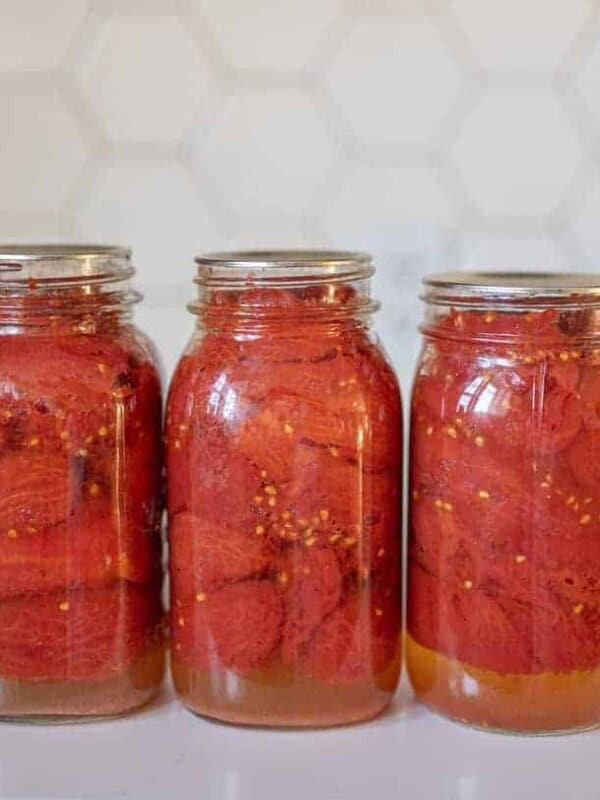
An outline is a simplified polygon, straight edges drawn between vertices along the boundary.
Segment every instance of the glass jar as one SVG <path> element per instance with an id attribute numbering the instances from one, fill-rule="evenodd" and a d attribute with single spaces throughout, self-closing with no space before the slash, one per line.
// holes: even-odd
<path id="1" fill-rule="evenodd" d="M 75 718 L 119 714 L 143 703 L 154 694 L 162 680 L 160 490 L 161 454 L 161 389 L 152 346 L 131 323 L 131 305 L 141 297 L 128 287 L 132 271 L 129 251 L 117 248 L 66 246 L 8 246 L 0 256 L 0 718 Z"/>
<path id="2" fill-rule="evenodd" d="M 461 273 L 435 276 L 425 280 L 426 319 L 422 329 L 425 339 L 412 397 L 407 661 L 416 696 L 438 711 L 475 725 L 519 732 L 546 732 L 586 728 L 600 724 L 600 280 L 594 275 Z"/>
<path id="3" fill-rule="evenodd" d="M 198 317 L 198 327 L 176 371 L 170 391 L 166 426 L 172 625 L 172 671 L 178 695 L 193 712 L 231 722 L 262 725 L 319 726 L 347 723 L 371 717 L 386 707 L 396 687 L 400 668 L 400 567 L 401 403 L 396 379 L 370 327 L 369 318 L 378 306 L 370 297 L 371 260 L 367 255 L 331 252 L 258 252 L 213 255 L 197 259 L 200 297 L 190 308 Z"/>

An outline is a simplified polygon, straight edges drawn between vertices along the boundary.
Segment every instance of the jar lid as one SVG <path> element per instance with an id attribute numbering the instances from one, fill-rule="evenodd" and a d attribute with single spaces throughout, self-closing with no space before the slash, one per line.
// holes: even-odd
<path id="1" fill-rule="evenodd" d="M 496 300 L 519 305 L 530 303 L 538 304 L 545 301 L 554 301 L 561 306 L 597 303 L 600 299 L 600 274 L 594 273 L 508 272 L 447 272 L 424 276 L 423 281 L 425 289 L 422 299 L 427 303 L 471 306 L 482 302 Z"/>

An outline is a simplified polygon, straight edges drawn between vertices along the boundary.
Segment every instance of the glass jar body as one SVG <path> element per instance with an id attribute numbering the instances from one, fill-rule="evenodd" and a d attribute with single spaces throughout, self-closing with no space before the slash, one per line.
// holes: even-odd
<path id="1" fill-rule="evenodd" d="M 197 332 L 177 369 L 170 391 L 166 426 L 172 623 L 172 671 L 178 696 L 194 712 L 232 722 L 257 725 L 320 726 L 348 723 L 374 716 L 387 705 L 397 685 L 400 666 L 400 565 L 401 409 L 397 382 L 372 333 L 358 320 L 306 322 L 301 303 L 276 323 L 266 320 L 254 330 L 219 327 Z M 276 307 L 287 294 L 283 291 L 270 295 Z"/>
<path id="2" fill-rule="evenodd" d="M 2 294 L 0 317 L 0 642 L 0 718 L 67 719 L 121 714 L 149 700 L 160 685 L 165 664 L 162 644 L 160 498 L 161 462 L 161 387 L 152 346 L 119 310 L 104 314 L 101 299 L 74 287 L 50 300 L 41 289 L 35 296 Z M 77 312 L 80 300 L 85 302 L 85 313 Z"/>
<path id="3" fill-rule="evenodd" d="M 507 309 L 488 302 L 475 311 L 438 310 L 436 318 L 425 327 L 425 342 L 413 389 L 411 423 L 407 667 L 418 698 L 451 717 L 479 726 L 521 732 L 547 732 L 586 728 L 600 724 L 600 504 L 598 462 L 600 419 L 600 342 L 595 311 L 538 307 L 534 310 Z"/>

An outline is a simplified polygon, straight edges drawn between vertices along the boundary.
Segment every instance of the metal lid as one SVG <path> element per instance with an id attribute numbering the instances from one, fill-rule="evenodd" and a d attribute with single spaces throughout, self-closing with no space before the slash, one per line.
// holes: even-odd
<path id="1" fill-rule="evenodd" d="M 600 298 L 600 274 L 591 273 L 505 272 L 448 272 L 425 276 L 423 280 L 425 291 L 422 298 L 425 302 L 433 304 L 450 304 L 460 306 L 472 306 L 482 302 L 498 301 L 516 305 L 539 304 L 546 302 L 562 305 L 578 305 L 590 303 L 597 303 Z"/>

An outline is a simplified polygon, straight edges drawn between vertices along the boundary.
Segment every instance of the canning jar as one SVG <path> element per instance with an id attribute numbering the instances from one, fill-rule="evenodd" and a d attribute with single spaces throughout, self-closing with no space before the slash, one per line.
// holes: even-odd
<path id="1" fill-rule="evenodd" d="M 367 255 L 332 252 L 259 252 L 215 255 L 197 258 L 199 297 L 191 306 L 199 325 L 176 371 L 170 391 L 166 424 L 172 625 L 172 670 L 178 695 L 196 713 L 233 722 L 262 725 L 319 726 L 346 723 L 374 716 L 386 706 L 398 682 L 400 650 L 400 580 L 401 408 L 397 381 L 370 327 L 370 317 L 378 306 L 370 297 L 371 260 Z"/>
<path id="2" fill-rule="evenodd" d="M 600 724 L 600 280 L 594 275 L 461 273 L 435 276 L 425 280 L 424 345 L 415 380 L 412 402 L 407 660 L 410 677 L 418 698 L 451 717 L 476 725 L 511 731 L 546 732 L 584 728 Z"/>
<path id="3" fill-rule="evenodd" d="M 140 296 L 129 287 L 132 270 L 129 251 L 117 248 L 66 246 L 8 246 L 0 254 L 0 718 L 75 718 L 118 714 L 143 703 L 155 692 L 162 679 L 160 530 L 161 388 L 151 345 L 131 323 L 131 306 Z"/>

